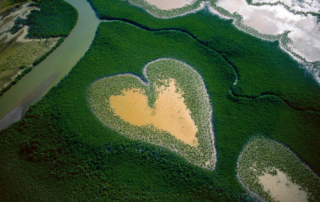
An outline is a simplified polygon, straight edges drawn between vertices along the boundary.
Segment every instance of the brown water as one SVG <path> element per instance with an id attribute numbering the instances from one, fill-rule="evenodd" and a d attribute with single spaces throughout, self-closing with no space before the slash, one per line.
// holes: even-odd
<path id="1" fill-rule="evenodd" d="M 158 129 L 168 132 L 175 137 L 183 142 L 192 146 L 198 146 L 198 141 L 195 136 L 198 130 L 198 129 L 191 117 L 190 111 L 185 104 L 181 93 L 176 92 L 175 80 L 171 79 L 168 87 L 162 87 L 157 89 L 158 95 L 155 104 L 155 108 L 151 108 L 148 104 L 148 97 L 145 95 L 138 89 L 124 90 L 123 95 L 111 96 L 110 99 L 110 105 L 116 115 L 120 116 L 123 120 L 128 122 L 133 125 L 142 126 L 150 125 L 151 124 Z"/>
<path id="2" fill-rule="evenodd" d="M 61 45 L 42 62 L 23 78 L 0 98 L 0 119 L 6 118 L 0 121 L 0 130 L 5 127 L 1 126 L 1 123 L 6 123 L 5 126 L 19 120 L 28 107 L 30 105 L 44 96 L 52 86 L 56 85 L 62 78 L 68 74 L 71 69 L 84 54 L 89 48 L 94 38 L 96 30 L 100 22 L 89 4 L 86 0 L 65 0 L 77 9 L 79 16 L 78 21 L 74 29 Z M 15 114 L 15 118 L 9 115 Z"/>

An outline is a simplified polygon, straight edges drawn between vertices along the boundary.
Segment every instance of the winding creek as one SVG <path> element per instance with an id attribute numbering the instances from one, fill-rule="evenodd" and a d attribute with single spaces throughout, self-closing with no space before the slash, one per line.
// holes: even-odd
<path id="1" fill-rule="evenodd" d="M 100 22 L 96 16 L 89 3 L 85 0 L 65 0 L 77 9 L 79 15 L 77 24 L 70 34 L 60 46 L 42 62 L 38 65 L 36 67 L 0 98 L 0 130 L 19 120 L 27 110 L 29 106 L 44 96 L 52 86 L 57 85 L 62 78 L 65 77 L 72 68 L 76 64 L 89 48 L 94 38 L 98 26 Z"/>
<path id="2" fill-rule="evenodd" d="M 70 34 L 60 46 L 41 63 L 36 67 L 0 98 L 0 131 L 16 121 L 20 120 L 30 105 L 43 97 L 48 92 L 51 87 L 58 84 L 61 79 L 66 76 L 69 72 L 81 58 L 89 48 L 94 38 L 98 26 L 101 21 L 97 18 L 93 10 L 87 0 L 65 0 L 77 9 L 79 15 L 77 24 Z M 230 92 L 234 97 L 249 99 L 253 99 L 269 95 L 277 97 L 283 101 L 283 103 L 295 110 L 304 111 L 311 111 L 320 113 L 317 109 L 304 109 L 293 106 L 287 101 L 275 94 L 268 93 L 257 96 L 235 95 L 231 88 Z M 232 67 L 235 72 L 236 78 L 234 85 L 237 85 L 238 77 L 238 73 L 237 68 L 224 57 L 215 49 L 207 46 L 209 48 L 221 55 L 228 64 Z M 195 36 L 185 31 L 176 29 L 163 29 L 167 31 L 169 30 L 181 32 L 187 34 L 199 43 L 206 46 L 203 42 L 198 40 Z M 160 30 L 148 30 L 151 31 L 162 31 Z M 138 27 L 143 29 L 142 27 L 135 25 Z M 120 20 L 125 22 L 125 20 Z"/>

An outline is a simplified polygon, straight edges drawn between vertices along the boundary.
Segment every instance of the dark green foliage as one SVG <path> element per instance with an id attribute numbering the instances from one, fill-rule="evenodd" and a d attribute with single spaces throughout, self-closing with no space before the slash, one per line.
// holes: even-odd
<path id="1" fill-rule="evenodd" d="M 24 119 L 17 124 L 18 131 L 12 127 L 2 132 L 1 136 L 9 142 L 11 138 L 19 137 L 20 153 L 23 157 L 36 164 L 46 165 L 49 173 L 58 180 L 69 182 L 73 179 L 84 179 L 74 184 L 75 189 L 81 189 L 86 186 L 85 190 L 78 193 L 86 194 L 77 200 L 84 201 L 93 200 L 95 195 L 103 200 L 112 199 L 124 200 L 126 198 L 133 200 L 143 199 L 147 200 L 178 201 L 198 200 L 203 201 L 239 201 L 246 198 L 233 175 L 234 190 L 230 190 L 230 184 L 219 181 L 217 173 L 204 170 L 192 165 L 178 155 L 161 148 L 138 141 L 132 141 L 119 135 L 106 127 L 93 115 L 87 100 L 87 87 L 96 79 L 112 74 L 130 72 L 141 76 L 143 66 L 148 62 L 159 57 L 172 57 L 182 60 L 195 67 L 202 67 L 201 74 L 205 71 L 212 72 L 205 78 L 215 77 L 217 82 L 215 88 L 228 90 L 234 78 L 233 71 L 218 54 L 204 47 L 185 34 L 177 32 L 148 32 L 124 23 L 117 22 L 101 25 L 91 49 L 72 71 L 67 78 L 60 82 L 59 87 L 53 88 L 36 106 L 32 106 Z M 87 186 L 95 180 L 93 187 Z M 192 60 L 193 56 L 197 56 L 198 60 Z"/>
<path id="2" fill-rule="evenodd" d="M 272 43 L 257 39 L 239 31 L 228 21 L 222 20 L 204 11 L 178 18 L 163 20 L 154 18 L 141 9 L 128 4 L 127 1 L 103 0 L 91 0 L 100 17 L 125 20 L 144 28 L 142 29 L 123 22 L 110 22 L 101 24 L 97 32 L 96 37 L 90 49 L 68 75 L 41 100 L 29 110 L 23 120 L 0 133 L 2 143 L 19 149 L 20 158 L 37 168 L 40 164 L 46 172 L 51 174 L 48 178 L 52 184 L 60 182 L 72 186 L 74 199 L 69 193 L 69 200 L 78 201 L 108 200 L 129 201 L 147 200 L 174 201 L 242 201 L 249 200 L 236 178 L 236 164 L 238 156 L 246 142 L 253 136 L 262 135 L 283 143 L 290 148 L 308 165 L 320 175 L 320 140 L 319 87 L 303 69 L 287 55 L 279 49 L 277 42 Z M 185 62 L 196 69 L 204 79 L 213 109 L 213 121 L 218 158 L 216 171 L 210 172 L 193 166 L 178 155 L 161 148 L 139 141 L 133 141 L 123 137 L 103 125 L 93 114 L 87 99 L 88 86 L 97 79 L 122 73 L 132 73 L 142 78 L 142 67 L 152 60 L 163 57 L 174 58 Z M 151 30 L 169 29 L 178 31 L 152 31 Z M 237 86 L 232 85 L 238 76 L 239 80 Z M 36 194 L 33 201 L 38 199 Z"/>
<path id="3" fill-rule="evenodd" d="M 21 3 L 26 1 L 28 0 L 11 0 L 12 5 L 13 4 L 17 3 Z"/>
<path id="4" fill-rule="evenodd" d="M 11 29 L 8 31 L 12 34 L 15 34 L 16 33 L 24 26 L 21 24 L 25 21 L 23 20 L 19 17 L 15 20 L 15 23 Z"/>
<path id="5" fill-rule="evenodd" d="M 298 107 L 304 109 L 320 110 L 320 92 L 318 83 L 314 81 L 313 76 L 304 69 L 287 54 L 280 49 L 278 41 L 272 42 L 264 41 L 249 35 L 239 30 L 233 25 L 231 20 L 222 20 L 218 16 L 211 14 L 208 10 L 204 10 L 181 17 L 169 19 L 159 19 L 152 16 L 141 8 L 131 5 L 128 1 L 108 0 L 88 0 L 95 10 L 99 18 L 104 19 L 116 19 L 129 22 L 149 30 L 156 30 L 169 29 L 180 30 L 188 33 L 196 39 L 220 53 L 225 58 L 228 63 L 234 67 L 238 74 L 239 80 L 236 86 L 232 87 L 237 94 L 243 96 L 258 96 L 270 93 L 274 94 L 280 97 L 290 104 Z M 301 75 L 304 75 L 304 79 Z"/>
<path id="6" fill-rule="evenodd" d="M 27 67 L 25 63 L 24 63 L 18 68 L 23 69 L 25 69 Z"/>
<path id="7" fill-rule="evenodd" d="M 102 200 L 122 200 L 199 201 L 243 201 L 248 199 L 236 178 L 236 163 L 238 156 L 247 140 L 251 137 L 260 134 L 279 141 L 292 148 L 294 152 L 316 172 L 320 174 L 320 166 L 318 158 L 320 151 L 319 125 L 320 117 L 319 112 L 305 112 L 292 109 L 279 98 L 273 95 L 249 98 L 236 97 L 230 93 L 236 76 L 234 69 L 219 53 L 202 45 L 187 34 L 179 31 L 164 31 L 150 32 L 122 22 L 108 22 L 100 25 L 95 39 L 90 49 L 71 72 L 39 102 L 30 108 L 23 120 L 1 133 L 1 141 L 14 142 L 19 145 L 21 157 L 44 167 L 53 178 L 66 183 L 71 183 L 77 194 L 76 199 L 81 201 Z M 218 153 L 218 162 L 216 171 L 210 172 L 192 165 L 179 156 L 162 148 L 138 141 L 133 141 L 123 137 L 103 125 L 93 114 L 87 99 L 87 87 L 98 78 L 121 73 L 132 73 L 142 77 L 142 67 L 152 60 L 163 57 L 174 58 L 185 62 L 195 68 L 203 77 L 214 110 L 213 119 L 215 134 L 215 142 Z M 300 79 L 307 83 L 311 82 L 301 74 Z M 284 82 L 283 86 L 290 85 Z"/>
<path id="8" fill-rule="evenodd" d="M 26 20 L 22 20 L 16 21 L 12 32 L 17 32 L 17 29 L 23 27 L 20 25 L 25 25 L 30 26 L 29 32 L 27 36 L 29 38 L 37 38 L 37 39 L 41 38 L 58 37 L 67 36 L 71 31 L 75 25 L 77 20 L 77 13 L 76 9 L 69 4 L 62 0 L 42 0 L 31 5 L 33 6 L 38 6 L 41 10 L 33 10 Z"/>
<path id="9" fill-rule="evenodd" d="M 53 37 L 61 37 L 60 39 L 52 49 L 33 62 L 33 67 L 37 65 L 42 61 L 60 45 L 64 40 L 67 35 L 71 32 L 77 21 L 78 15 L 77 11 L 74 7 L 62 0 L 42 0 L 40 1 L 35 1 L 30 6 L 37 6 L 42 10 L 33 10 L 26 20 L 20 19 L 22 18 L 17 18 L 13 27 L 8 31 L 12 34 L 16 33 L 25 25 L 29 25 L 29 32 L 27 36 L 29 38 L 37 39 Z M 16 82 L 22 78 L 22 76 L 26 74 L 32 70 L 32 67 L 23 71 L 22 74 L 17 77 L 17 80 L 10 82 L 10 84 L 0 90 L 0 97 L 8 90 L 11 88 L 12 84 L 16 84 Z"/>

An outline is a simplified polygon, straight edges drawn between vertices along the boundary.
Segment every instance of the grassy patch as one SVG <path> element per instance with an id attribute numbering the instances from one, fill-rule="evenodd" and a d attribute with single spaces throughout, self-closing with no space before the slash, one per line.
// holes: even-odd
<path id="1" fill-rule="evenodd" d="M 201 43 L 218 52 L 235 70 L 238 74 L 239 79 L 236 85 L 232 87 L 233 92 L 239 96 L 255 98 L 261 95 L 270 94 L 276 95 L 280 97 L 286 102 L 298 108 L 303 109 L 320 110 L 320 95 L 319 84 L 314 80 L 313 76 L 304 69 L 299 63 L 295 61 L 286 53 L 279 48 L 279 42 L 264 41 L 239 30 L 233 25 L 231 20 L 224 20 L 212 14 L 206 9 L 180 17 L 169 19 L 163 19 L 155 18 L 143 9 L 132 5 L 126 1 L 111 0 L 107 1 L 103 0 L 89 0 L 100 19 L 121 20 L 129 22 L 147 30 L 179 30 L 188 33 Z"/>
<path id="2" fill-rule="evenodd" d="M 78 192 L 77 200 L 88 201 L 97 199 L 104 200 L 143 200 L 184 201 L 192 200 L 205 201 L 241 201 L 247 197 L 238 183 L 235 176 L 230 175 L 230 179 L 221 177 L 217 172 L 208 171 L 193 165 L 177 154 L 161 147 L 152 145 L 140 140 L 132 140 L 121 135 L 102 124 L 93 113 L 87 99 L 88 87 L 95 81 L 104 77 L 124 73 L 132 73 L 144 79 L 141 69 L 144 65 L 158 58 L 173 58 L 185 62 L 196 69 L 201 75 L 208 90 L 210 101 L 214 98 L 226 99 L 224 93 L 228 94 L 230 86 L 234 81 L 235 76 L 232 70 L 228 65 L 218 54 L 204 47 L 185 34 L 167 31 L 163 32 L 149 32 L 122 22 L 115 22 L 111 23 L 102 23 L 99 28 L 95 39 L 90 50 L 70 73 L 68 77 L 60 82 L 59 87 L 53 88 L 47 96 L 30 109 L 23 120 L 16 125 L 0 133 L 3 141 L 18 137 L 21 143 L 22 157 L 36 164 L 44 165 L 46 170 L 54 177 L 67 183 L 79 178 L 74 187 L 78 189 L 85 187 L 84 191 Z M 209 84 L 211 78 L 213 83 Z M 227 183 L 231 179 L 231 184 Z"/>
<path id="3" fill-rule="evenodd" d="M 319 85 L 294 61 L 279 49 L 278 42 L 268 42 L 257 39 L 236 29 L 230 21 L 223 20 L 205 11 L 172 19 L 156 19 L 141 8 L 132 5 L 126 1 L 110 0 L 90 0 L 100 19 L 118 19 L 138 25 L 141 29 L 122 22 L 113 22 L 100 25 L 96 38 L 90 50 L 65 79 L 42 100 L 28 112 L 24 120 L 0 134 L 9 140 L 15 136 L 26 142 L 24 156 L 31 161 L 36 159 L 36 165 L 46 165 L 47 170 L 60 180 L 68 182 L 79 176 L 96 176 L 79 182 L 75 187 L 96 185 L 92 189 L 88 188 L 83 192 L 89 196 L 75 196 L 85 201 L 94 195 L 102 199 L 124 200 L 128 198 L 134 200 L 146 199 L 173 200 L 203 200 L 228 201 L 243 200 L 243 191 L 236 178 L 236 162 L 244 144 L 255 134 L 264 134 L 269 138 L 282 142 L 289 147 L 319 175 L 320 171 L 319 120 Z M 87 101 L 87 88 L 95 80 L 122 73 L 133 73 L 144 79 L 140 68 L 154 59 L 164 57 L 181 60 L 195 68 L 203 78 L 214 110 L 213 119 L 215 129 L 218 160 L 216 172 L 208 172 L 193 166 L 182 158 L 164 149 L 137 140 L 133 141 L 104 126 L 92 113 Z M 99 173 L 106 175 L 108 184 L 107 191 L 103 187 L 106 183 Z M 239 80 L 236 86 L 233 86 L 237 71 Z M 297 109 L 288 107 L 285 102 L 289 103 Z M 235 93 L 230 95 L 230 88 Z"/>
<path id="4" fill-rule="evenodd" d="M 320 179 L 305 165 L 301 161 L 291 150 L 278 142 L 260 137 L 256 137 L 251 139 L 245 147 L 238 160 L 238 173 L 240 178 L 244 185 L 268 201 L 274 201 L 271 195 L 263 189 L 263 186 L 259 182 L 258 177 L 266 173 L 272 173 L 276 169 L 277 169 L 287 174 L 291 181 L 301 186 L 302 189 L 308 193 L 308 201 L 320 201 Z"/>
<path id="5" fill-rule="evenodd" d="M 56 39 L 52 39 L 22 43 L 13 43 L 11 44 L 1 51 L 0 60 L 0 86 L 11 81 L 11 77 L 6 79 L 4 77 L 9 74 L 13 76 L 18 72 L 16 70 L 20 71 L 23 65 L 28 66 L 32 66 L 33 62 L 38 59 L 45 54 L 57 43 L 59 39 L 55 38 Z"/>
<path id="6" fill-rule="evenodd" d="M 115 21 L 100 24 L 91 48 L 66 77 L 41 100 L 29 110 L 23 120 L 0 133 L 3 141 L 11 142 L 14 138 L 23 145 L 16 147 L 24 151 L 22 157 L 45 167 L 46 171 L 56 178 L 67 183 L 79 178 L 74 186 L 80 189 L 86 187 L 76 198 L 81 201 L 95 200 L 95 196 L 101 200 L 144 200 L 187 201 L 239 201 L 248 199 L 236 177 L 236 170 L 238 157 L 247 141 L 257 134 L 264 134 L 269 138 L 283 143 L 289 147 L 316 173 L 320 173 L 320 164 L 318 160 L 320 153 L 319 125 L 320 117 L 318 112 L 295 110 L 278 97 L 273 95 L 266 95 L 259 97 L 244 97 L 234 96 L 230 91 L 237 76 L 233 68 L 222 55 L 200 43 L 188 34 L 180 31 L 148 31 L 124 22 Z M 207 90 L 213 111 L 212 121 L 214 126 L 215 140 L 217 151 L 217 163 L 215 171 L 208 171 L 193 165 L 177 154 L 161 147 L 149 144 L 140 140 L 132 140 L 107 127 L 94 115 L 88 102 L 88 88 L 94 81 L 119 74 L 130 73 L 146 80 L 140 68 L 158 58 L 170 58 L 182 61 L 191 66 L 201 75 Z M 309 85 L 310 79 L 302 75 L 296 75 L 297 81 Z M 292 84 L 284 78 L 278 88 L 288 88 Z M 259 88 L 260 79 L 253 79 L 250 84 Z M 249 66 L 247 70 L 255 71 L 257 69 Z M 258 71 L 259 75 L 264 76 L 263 71 Z M 256 67 L 261 67 L 257 59 Z"/>
<path id="7" fill-rule="evenodd" d="M 9 30 L 12 34 L 17 33 L 15 37 L 6 43 L 4 37 L 0 42 L 0 50 L 1 54 L 0 61 L 0 88 L 1 86 L 0 95 L 1 96 L 21 79 L 26 74 L 32 70 L 33 66 L 37 65 L 42 61 L 60 45 L 75 25 L 78 17 L 76 9 L 62 0 L 45 0 L 41 1 L 37 1 L 31 5 L 38 6 L 41 10 L 33 10 L 26 20 L 19 18 L 16 19 L 13 27 Z M 25 25 L 29 26 L 29 30 L 27 38 L 38 39 L 44 39 L 41 41 L 22 43 L 16 42 L 17 38 L 23 33 L 18 31 Z M 9 8 L 3 11 L 4 16 L 16 11 L 17 8 Z M 9 84 L 2 88 L 5 83 Z M 53 38 L 51 37 L 62 37 L 60 38 Z"/>
<path id="8" fill-rule="evenodd" d="M 148 142 L 165 147 L 180 154 L 190 162 L 201 167 L 213 170 L 216 162 L 216 153 L 213 138 L 212 125 L 210 121 L 212 116 L 212 112 L 207 93 L 202 79 L 200 75 L 190 67 L 178 61 L 170 59 L 162 59 L 151 63 L 146 66 L 146 74 L 150 89 L 136 77 L 128 75 L 117 76 L 103 79 L 97 81 L 90 86 L 88 93 L 90 103 L 95 113 L 104 123 L 116 131 L 132 139 L 141 139 Z M 177 83 L 177 88 L 182 91 L 185 104 L 191 113 L 191 117 L 198 129 L 196 136 L 199 144 L 197 147 L 190 146 L 175 138 L 167 132 L 148 126 L 139 127 L 124 121 L 114 113 L 110 106 L 110 102 L 105 102 L 113 95 L 121 94 L 124 89 L 141 89 L 145 95 L 149 97 L 149 105 L 153 106 L 158 95 L 156 89 L 169 84 L 165 82 L 173 78 Z"/>

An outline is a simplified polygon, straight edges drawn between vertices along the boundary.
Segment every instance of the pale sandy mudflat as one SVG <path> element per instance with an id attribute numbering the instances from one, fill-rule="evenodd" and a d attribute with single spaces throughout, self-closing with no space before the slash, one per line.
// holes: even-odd
<path id="1" fill-rule="evenodd" d="M 145 0 L 149 3 L 155 6 L 160 9 L 164 10 L 168 10 L 172 9 L 181 8 L 187 5 L 193 4 L 194 0 Z"/>
<path id="2" fill-rule="evenodd" d="M 264 191 L 269 192 L 272 198 L 273 197 L 275 201 L 285 202 L 307 202 L 307 192 L 301 189 L 302 188 L 298 185 L 293 183 L 288 177 L 285 173 L 277 169 L 277 175 L 273 175 L 266 173 L 263 175 L 258 177 L 259 181 L 260 184 L 264 187 Z"/>
<path id="3" fill-rule="evenodd" d="M 298 0 L 252 0 L 252 3 L 275 3 L 280 2 L 284 4 L 289 7 L 292 10 L 300 12 L 312 12 L 319 13 L 320 11 L 320 1 L 316 0 L 302 0 L 304 1 Z"/>
<path id="4" fill-rule="evenodd" d="M 158 95 L 155 104 L 155 108 L 151 108 L 148 104 L 148 97 L 142 93 L 139 89 L 134 89 L 123 91 L 123 95 L 110 96 L 110 106 L 114 111 L 115 115 L 120 116 L 123 120 L 128 122 L 133 125 L 144 126 L 151 124 L 158 129 L 169 132 L 172 135 L 183 142 L 192 146 L 197 146 L 198 142 L 195 136 L 198 130 L 190 115 L 190 110 L 186 107 L 182 94 L 176 92 L 175 80 L 171 79 L 168 87 L 162 87 L 157 89 Z"/>
<path id="5" fill-rule="evenodd" d="M 287 45 L 292 51 L 303 57 L 308 61 L 320 61 L 320 26 L 316 16 L 312 16 L 311 14 L 305 15 L 299 14 L 295 14 L 289 11 L 282 5 L 276 5 L 272 6 L 270 5 L 258 6 L 250 5 L 244 0 L 217 0 L 217 6 L 221 7 L 232 13 L 236 12 L 243 17 L 242 22 L 245 25 L 254 29 L 260 33 L 273 35 L 282 34 L 290 30 L 288 37 L 293 41 Z"/>

